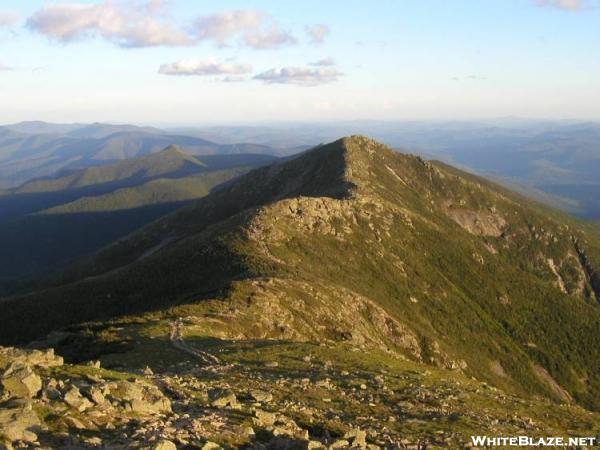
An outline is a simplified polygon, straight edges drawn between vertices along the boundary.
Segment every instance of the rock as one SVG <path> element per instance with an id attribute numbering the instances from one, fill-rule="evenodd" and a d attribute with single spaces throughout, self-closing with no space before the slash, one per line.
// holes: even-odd
<path id="1" fill-rule="evenodd" d="M 70 428 L 74 428 L 79 430 L 83 430 L 87 428 L 84 423 L 83 423 L 79 420 L 75 418 L 70 416 L 66 416 L 65 418 L 64 416 L 64 421 Z"/>
<path id="2" fill-rule="evenodd" d="M 78 410 L 78 411 L 82 412 L 94 405 L 86 398 L 82 396 L 78 388 L 73 385 L 64 395 L 63 401 L 68 405 L 73 408 Z"/>
<path id="3" fill-rule="evenodd" d="M 255 401 L 260 402 L 269 402 L 273 399 L 273 395 L 270 392 L 261 390 L 250 390 L 250 395 Z"/>
<path id="4" fill-rule="evenodd" d="M 101 405 L 107 402 L 106 401 L 105 397 L 100 388 L 96 386 L 92 386 L 82 391 L 82 394 L 90 400 L 97 405 Z"/>
<path id="5" fill-rule="evenodd" d="M 7 441 L 5 442 L 0 441 L 0 450 L 14 450 L 14 448 L 11 443 Z"/>
<path id="6" fill-rule="evenodd" d="M 146 366 L 142 373 L 147 376 L 150 376 L 155 374 L 149 366 Z"/>
<path id="7" fill-rule="evenodd" d="M 264 411 L 259 409 L 254 409 L 254 422 L 257 426 L 261 427 L 270 426 L 274 424 L 277 418 L 276 414 Z"/>
<path id="8" fill-rule="evenodd" d="M 366 432 L 362 430 L 358 429 L 354 429 L 347 432 L 343 437 L 351 442 L 353 447 L 358 447 L 362 448 L 366 447 Z"/>
<path id="9" fill-rule="evenodd" d="M 91 437 L 85 440 L 86 445 L 87 444 L 93 446 L 102 446 L 103 442 L 101 438 L 99 437 Z"/>
<path id="10" fill-rule="evenodd" d="M 40 350 L 26 350 L 10 347 L 0 347 L 0 371 L 6 369 L 11 363 L 23 366 L 38 367 L 42 367 L 44 368 L 63 365 L 64 363 L 63 358 L 54 354 L 54 349 Z"/>
<path id="11" fill-rule="evenodd" d="M 91 367 L 98 369 L 102 368 L 101 367 L 101 361 L 99 360 L 91 360 L 93 361 L 89 361 L 85 364 L 88 366 Z"/>
<path id="12" fill-rule="evenodd" d="M 208 391 L 208 396 L 211 406 L 218 407 L 237 407 L 238 403 L 235 394 L 231 390 L 227 389 L 222 389 L 216 388 Z"/>
<path id="13" fill-rule="evenodd" d="M 24 366 L 19 363 L 13 363 L 5 372 L 2 377 L 2 384 L 4 387 L 11 395 L 22 398 L 32 398 L 41 390 L 42 386 L 41 378 L 28 366 Z"/>
<path id="14" fill-rule="evenodd" d="M 177 450 L 177 449 L 176 445 L 172 442 L 168 440 L 164 439 L 160 439 L 157 443 L 147 449 L 151 450 Z"/>
<path id="15" fill-rule="evenodd" d="M 57 400 L 61 398 L 61 394 L 58 390 L 53 387 L 49 387 L 43 390 L 43 396 L 49 400 Z"/>
<path id="16" fill-rule="evenodd" d="M 282 436 L 276 436 L 270 440 L 268 444 L 268 449 L 279 450 L 305 450 L 307 447 L 307 442 L 302 440 L 297 440 Z"/>
<path id="17" fill-rule="evenodd" d="M 40 422 L 34 411 L 29 407 L 22 408 L 0 409 L 0 432 L 4 438 L 10 441 L 16 441 L 33 442 L 37 440 L 36 432 L 40 431 Z"/>
<path id="18" fill-rule="evenodd" d="M 164 396 L 156 386 L 126 381 L 121 381 L 117 383 L 116 392 L 112 395 L 119 396 L 129 403 L 132 411 L 144 414 L 150 414 L 171 412 L 171 403 L 169 399 Z"/>
<path id="19" fill-rule="evenodd" d="M 202 450 L 222 450 L 222 447 L 214 442 L 208 441 L 202 446 Z"/>
<path id="20" fill-rule="evenodd" d="M 342 439 L 340 440 L 338 440 L 330 445 L 329 448 L 330 449 L 341 449 L 348 448 L 351 446 L 350 445 L 349 441 Z"/>

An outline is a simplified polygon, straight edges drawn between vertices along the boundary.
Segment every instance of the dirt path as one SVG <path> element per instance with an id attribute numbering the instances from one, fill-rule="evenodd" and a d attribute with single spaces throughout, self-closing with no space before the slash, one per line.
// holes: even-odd
<path id="1" fill-rule="evenodd" d="M 170 340 L 173 346 L 178 349 L 199 359 L 204 363 L 210 365 L 221 364 L 221 361 L 216 357 L 210 353 L 194 349 L 187 344 L 184 339 L 184 328 L 182 320 L 178 319 L 177 321 L 171 323 L 171 327 Z"/>

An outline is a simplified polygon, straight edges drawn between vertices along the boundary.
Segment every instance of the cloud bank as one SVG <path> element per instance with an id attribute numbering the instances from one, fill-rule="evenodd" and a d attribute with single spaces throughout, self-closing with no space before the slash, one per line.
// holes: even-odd
<path id="1" fill-rule="evenodd" d="M 236 40 L 240 44 L 256 49 L 273 49 L 285 45 L 297 43 L 296 39 L 289 33 L 281 29 L 272 17 L 264 13 L 254 10 L 235 10 L 199 17 L 194 23 L 197 40 L 210 40 L 221 46 L 229 46 L 232 40 Z"/>
<path id="2" fill-rule="evenodd" d="M 228 46 L 233 43 L 256 49 L 274 49 L 297 42 L 293 35 L 280 27 L 271 15 L 255 10 L 241 10 L 227 11 L 199 17 L 192 21 L 191 26 L 184 26 L 173 21 L 169 15 L 168 2 L 164 0 L 147 0 L 143 2 L 128 0 L 116 2 L 107 0 L 100 3 L 72 3 L 48 4 L 33 14 L 27 21 L 27 28 L 62 43 L 68 43 L 85 39 L 100 37 L 121 47 L 184 46 L 210 40 L 219 46 Z"/>
<path id="3" fill-rule="evenodd" d="M 52 39 L 63 43 L 67 43 L 87 38 L 101 37 L 122 47 L 178 46 L 192 44 L 191 40 L 187 34 L 172 23 L 165 11 L 166 2 L 154 0 L 142 3 L 108 2 L 93 4 L 80 3 L 58 4 L 50 4 L 45 6 L 30 17 L 27 22 L 27 27 Z"/>
<path id="4" fill-rule="evenodd" d="M 249 74 L 252 70 L 252 66 L 247 64 L 220 63 L 213 59 L 205 60 L 189 59 L 161 65 L 158 72 L 161 74 L 175 76 L 210 76 L 229 75 L 225 81 L 229 81 L 238 80 L 238 75 Z"/>
<path id="5" fill-rule="evenodd" d="M 331 67 L 326 67 L 313 69 L 296 67 L 287 67 L 279 69 L 272 69 L 256 75 L 254 79 L 262 81 L 269 84 L 289 84 L 308 87 L 312 87 L 337 81 L 343 74 L 336 69 Z"/>

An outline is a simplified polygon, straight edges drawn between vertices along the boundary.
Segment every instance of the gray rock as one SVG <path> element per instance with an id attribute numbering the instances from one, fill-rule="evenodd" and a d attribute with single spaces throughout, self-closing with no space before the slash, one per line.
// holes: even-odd
<path id="1" fill-rule="evenodd" d="M 89 400 L 82 396 L 78 388 L 73 385 L 64 395 L 64 402 L 71 407 L 81 412 L 86 410 L 93 406 L 93 405 Z"/>
<path id="2" fill-rule="evenodd" d="M 35 396 L 42 389 L 42 382 L 40 377 L 28 366 L 21 365 L 21 363 L 13 363 L 4 373 L 2 376 L 2 385 L 11 395 L 22 398 L 30 398 Z"/>
<path id="3" fill-rule="evenodd" d="M 358 429 L 354 429 L 347 432 L 343 437 L 351 442 L 353 447 L 357 447 L 364 448 L 367 446 L 366 441 L 367 433 L 363 430 Z"/>
<path id="4" fill-rule="evenodd" d="M 171 412 L 171 401 L 163 395 L 155 386 L 125 381 L 117 382 L 116 393 L 113 393 L 114 396 L 119 396 L 124 400 L 128 402 L 132 411 L 144 414 L 151 414 Z"/>
<path id="5" fill-rule="evenodd" d="M 273 395 L 270 392 L 261 390 L 250 390 L 250 395 L 255 401 L 260 402 L 269 402 L 273 399 Z"/>
<path id="6" fill-rule="evenodd" d="M 237 407 L 238 405 L 237 399 L 234 393 L 228 389 L 224 389 L 216 388 L 208 391 L 208 398 L 210 402 L 211 406 L 218 407 Z"/>

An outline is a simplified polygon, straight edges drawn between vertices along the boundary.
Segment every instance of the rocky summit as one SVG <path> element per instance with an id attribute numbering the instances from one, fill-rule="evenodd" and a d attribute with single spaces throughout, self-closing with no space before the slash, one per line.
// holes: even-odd
<path id="1" fill-rule="evenodd" d="M 249 172 L 199 200 L 136 231 L 39 284 L 39 290 L 0 300 L 1 381 L 0 440 L 5 447 L 203 449 L 232 448 L 401 448 L 470 448 L 472 435 L 589 436 L 600 430 L 600 236 L 593 226 L 537 204 L 485 180 L 446 165 L 397 152 L 367 137 L 353 136 L 314 148 L 296 157 Z"/>

